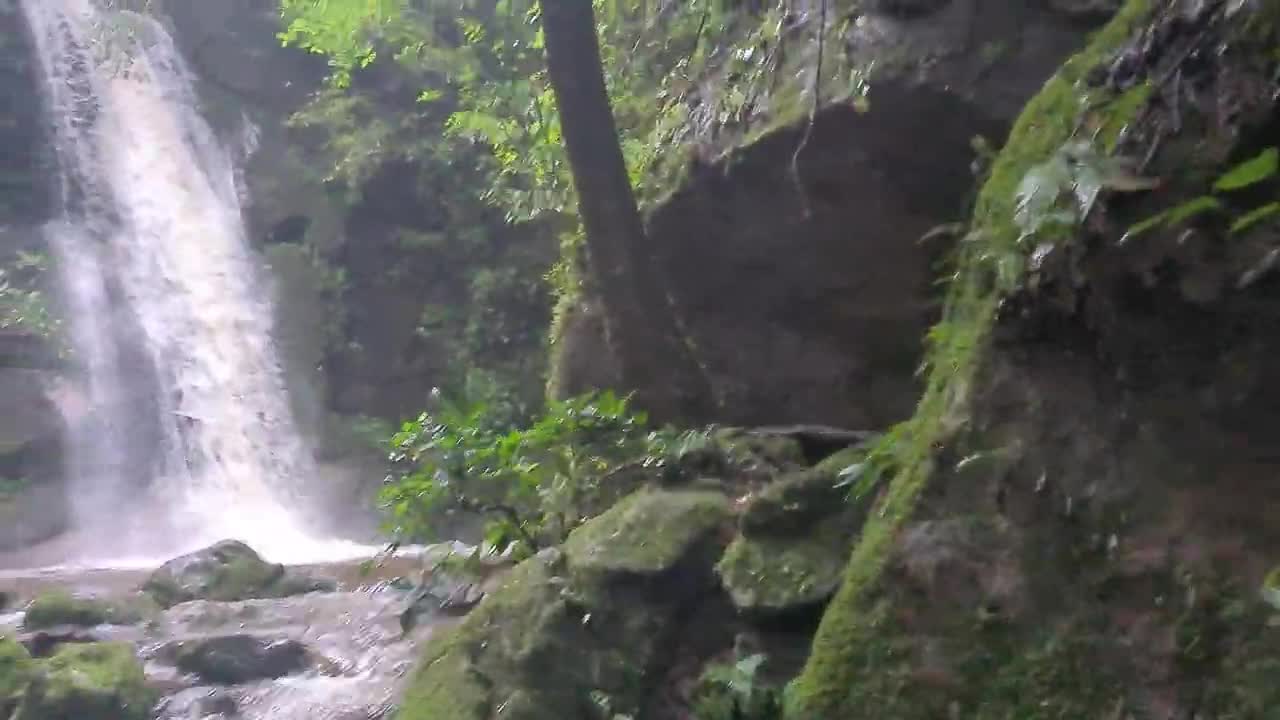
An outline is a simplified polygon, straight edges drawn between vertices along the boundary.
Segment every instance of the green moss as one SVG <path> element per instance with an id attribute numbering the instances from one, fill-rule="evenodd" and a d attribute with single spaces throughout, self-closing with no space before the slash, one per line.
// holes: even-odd
<path id="1" fill-rule="evenodd" d="M 970 720 L 1070 720 L 1117 717 L 1127 708 L 1124 681 L 1102 661 L 1106 638 L 1093 629 L 1074 624 L 1024 633 L 998 623 L 985 623 L 967 608 L 905 607 L 909 600 L 884 594 L 865 606 L 862 621 L 855 629 L 847 658 L 858 674 L 845 691 L 840 715 L 821 715 L 796 708 L 796 685 L 788 687 L 786 718 L 860 720 L 934 720 L 947 717 L 961 717 Z M 930 638 L 901 623 L 898 619 L 932 612 Z"/>
<path id="2" fill-rule="evenodd" d="M 1197 708 L 1200 715 L 1217 720 L 1249 720 L 1272 717 L 1280 706 L 1280 687 L 1275 680 L 1280 674 L 1280 648 L 1277 644 L 1273 609 L 1253 593 L 1242 592 L 1236 584 L 1222 580 L 1193 579 L 1184 575 L 1176 591 L 1192 604 L 1179 610 L 1173 624 L 1177 646 L 1177 666 L 1188 696 L 1198 687 L 1199 699 Z"/>
<path id="3" fill-rule="evenodd" d="M 489 595 L 456 629 L 431 637 L 408 688 L 396 720 L 488 720 L 494 716 L 512 720 L 553 720 L 578 716 L 593 691 L 607 692 L 623 703 L 634 701 L 642 685 L 635 680 L 654 651 L 661 632 L 661 618 L 647 608 L 641 598 L 631 598 L 631 604 L 617 608 L 622 599 L 580 593 L 560 576 L 558 560 L 543 554 L 517 566 L 501 587 Z"/>
<path id="4" fill-rule="evenodd" d="M 565 398 L 569 394 L 564 390 L 566 370 L 564 366 L 567 341 L 566 336 L 570 321 L 570 316 L 582 302 L 584 273 L 582 258 L 584 236 L 580 230 L 576 232 L 565 232 L 560 237 L 560 257 L 547 275 L 547 279 L 551 284 L 555 298 L 548 337 L 548 361 L 546 397 L 552 401 Z"/>
<path id="5" fill-rule="evenodd" d="M 397 715 L 397 720 L 434 720 L 439 717 L 454 720 L 487 720 L 490 716 L 495 679 L 488 678 L 480 664 L 480 652 L 487 650 L 502 655 L 511 640 L 528 633 L 531 614 L 549 599 L 547 593 L 552 572 L 543 558 L 535 557 L 517 566 L 498 589 L 494 590 L 457 628 L 432 635 L 424 650 Z M 490 647 L 489 638 L 496 633 L 501 634 Z"/>
<path id="6" fill-rule="evenodd" d="M 226 564 L 219 567 L 209 593 L 209 599 L 219 601 L 232 601 L 250 597 L 277 582 L 281 577 L 283 570 L 280 566 L 265 563 L 256 558 L 236 557 Z"/>
<path id="7" fill-rule="evenodd" d="M 981 689 L 976 709 L 964 716 L 978 720 L 1063 720 L 1069 718 L 1125 717 L 1126 695 L 1123 682 L 1099 663 L 1100 644 L 1095 637 L 1069 627 L 1053 634 L 1021 653 L 1003 659 L 978 649 L 976 661 L 970 663 L 968 680 Z M 984 674 L 991 662 L 1003 660 L 991 675 Z"/>
<path id="8" fill-rule="evenodd" d="M 841 473 L 850 466 L 865 459 L 866 451 L 856 448 L 850 448 L 839 452 L 811 468 L 784 475 L 764 488 L 744 509 L 739 522 L 742 532 L 748 536 L 802 534 L 808 532 L 816 521 L 833 514 L 845 514 L 851 508 L 847 501 L 848 489 L 839 486 Z"/>
<path id="9" fill-rule="evenodd" d="M 1001 249 L 1016 251 L 1020 233 L 1014 222 L 1017 187 L 1030 169 L 1048 158 L 1072 136 L 1077 127 L 1080 114 L 1086 107 L 1100 125 L 1118 132 L 1140 106 L 1134 101 L 1141 94 L 1130 91 L 1119 98 L 1090 97 L 1084 83 L 1086 74 L 1104 62 L 1150 14 L 1151 0 L 1128 0 L 1112 21 L 1093 38 L 1086 49 L 1069 60 L 1026 106 L 1016 122 L 977 200 L 974 216 L 974 229 L 985 234 L 977 245 L 997 245 Z"/>
<path id="10" fill-rule="evenodd" d="M 40 663 L 40 670 L 16 715 L 14 720 L 148 720 L 156 698 L 146 685 L 143 671 L 128 645 L 120 643 L 93 643 L 65 646 L 50 659 Z"/>
<path id="11" fill-rule="evenodd" d="M 673 567 L 702 539 L 712 533 L 729 518 L 728 500 L 719 492 L 681 492 L 641 491 L 623 500 L 603 515 L 573 533 L 565 545 L 565 552 L 575 573 L 588 575 L 620 572 L 642 574 L 658 573 Z"/>
<path id="12" fill-rule="evenodd" d="M 0 718 L 9 718 L 24 693 L 34 674 L 34 663 L 23 646 L 12 639 L 0 636 Z"/>
<path id="13" fill-rule="evenodd" d="M 722 449 L 728 458 L 738 464 L 749 464 L 755 461 L 762 461 L 777 467 L 800 466 L 806 463 L 805 455 L 801 444 L 796 438 L 785 435 L 754 431 L 741 428 L 730 427 L 714 429 L 710 435 L 715 444 Z"/>
<path id="14" fill-rule="evenodd" d="M 1149 81 L 1134 86 L 1109 102 L 1106 107 L 1106 112 L 1100 120 L 1098 139 L 1108 153 L 1114 153 L 1118 142 L 1124 132 L 1139 115 L 1150 99 L 1153 91 L 1153 85 Z"/>
<path id="15" fill-rule="evenodd" d="M 856 717 L 860 707 L 852 689 L 864 681 L 865 663 L 860 658 L 868 638 L 869 607 L 894 539 L 904 520 L 912 515 L 931 474 L 933 450 L 965 420 L 965 405 L 992 326 L 999 298 L 1020 280 L 1024 254 L 1014 216 L 1017 188 L 1028 171 L 1050 156 L 1072 136 L 1087 98 L 1082 81 L 1091 69 L 1103 63 L 1150 14 L 1151 0 L 1128 0 L 1112 21 L 1091 40 L 1087 48 L 1067 62 L 1026 107 L 1015 124 L 976 201 L 970 241 L 962 243 L 942 320 L 928 335 L 926 387 L 914 417 L 890 436 L 898 471 L 878 510 L 867 522 L 847 566 L 844 584 L 822 620 L 809 662 L 788 692 L 788 717 L 800 720 Z M 1090 112 L 1106 117 L 1106 103 L 1093 100 Z M 1114 128 L 1128 122 L 1117 115 L 1102 124 Z M 1136 111 L 1131 101 L 1118 103 L 1131 113 Z"/>
<path id="16" fill-rule="evenodd" d="M 562 551 L 549 549 L 517 566 L 499 588 L 490 593 L 456 629 L 434 635 L 427 643 L 396 720 L 490 720 L 554 720 L 583 716 L 593 692 L 608 695 L 616 712 L 623 713 L 638 703 L 645 688 L 643 677 L 680 610 L 680 598 L 690 592 L 688 576 L 678 574 L 663 586 L 661 572 L 685 561 L 728 517 L 727 501 L 720 493 L 641 491 L 573 532 Z M 656 584 L 651 591 L 628 581 L 641 573 Z"/>
<path id="17" fill-rule="evenodd" d="M 105 624 L 123 625 L 134 624 L 142 621 L 156 609 L 144 598 L 129 600 L 105 600 L 76 597 L 61 591 L 52 591 L 39 595 L 27 609 L 22 623 L 26 630 L 37 630 L 60 625 L 93 626 Z"/>
<path id="18" fill-rule="evenodd" d="M 748 611 L 778 611 L 814 605 L 830 597 L 839 586 L 851 539 L 856 527 L 847 516 L 837 515 L 826 519 L 807 533 L 796 536 L 737 537 L 729 547 L 717 568 L 725 587 L 737 608 Z"/>

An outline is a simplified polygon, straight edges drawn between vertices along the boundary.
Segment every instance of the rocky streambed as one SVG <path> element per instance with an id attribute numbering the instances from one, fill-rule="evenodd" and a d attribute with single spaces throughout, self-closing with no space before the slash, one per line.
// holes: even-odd
<path id="1" fill-rule="evenodd" d="M 458 598 L 479 598 L 480 587 L 439 575 L 423 584 L 421 552 L 376 562 L 356 561 L 303 568 L 287 568 L 267 562 L 242 543 L 224 542 L 151 571 L 123 570 L 0 571 L 0 717 L 4 720 L 231 720 L 371 720 L 388 716 L 420 642 L 457 615 Z M 425 556 L 439 558 L 440 548 L 428 548 Z M 435 612 L 442 604 L 456 612 Z"/>

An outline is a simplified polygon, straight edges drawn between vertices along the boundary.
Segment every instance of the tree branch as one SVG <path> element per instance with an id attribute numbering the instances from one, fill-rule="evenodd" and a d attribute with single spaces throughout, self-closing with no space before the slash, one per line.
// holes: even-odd
<path id="1" fill-rule="evenodd" d="M 534 553 L 538 552 L 541 548 L 540 544 L 526 529 L 519 513 L 514 507 L 500 503 L 484 503 L 472 500 L 455 493 L 454 500 L 462 510 L 482 515 L 499 515 L 505 518 L 513 527 L 519 536 L 521 541 L 526 543 Z"/>

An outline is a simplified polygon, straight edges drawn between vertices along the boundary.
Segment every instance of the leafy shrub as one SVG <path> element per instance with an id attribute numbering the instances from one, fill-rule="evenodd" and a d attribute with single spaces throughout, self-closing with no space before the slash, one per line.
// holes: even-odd
<path id="1" fill-rule="evenodd" d="M 781 700 L 779 690 L 759 682 L 758 673 L 766 659 L 763 654 L 755 654 L 732 664 L 719 664 L 708 666 L 700 679 L 694 695 L 694 714 L 697 720 L 776 720 L 781 717 Z"/>
<path id="2" fill-rule="evenodd" d="M 440 397 L 439 407 L 406 424 L 392 439 L 391 459 L 401 470 L 389 479 L 380 498 L 391 514 L 391 529 L 402 539 L 429 537 L 432 523 L 443 513 L 463 512 L 482 516 L 486 521 L 486 541 L 500 552 L 517 541 L 533 552 L 544 544 L 558 542 L 592 513 L 612 476 L 626 469 L 662 466 L 671 435 L 647 432 L 645 414 L 631 411 L 628 400 L 608 392 L 552 403 L 542 416 L 520 429 L 503 420 L 502 408 L 480 403 L 455 402 Z"/>

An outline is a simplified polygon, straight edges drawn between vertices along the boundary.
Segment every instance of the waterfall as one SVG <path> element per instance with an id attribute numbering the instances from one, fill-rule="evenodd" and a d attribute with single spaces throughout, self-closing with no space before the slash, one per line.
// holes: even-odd
<path id="1" fill-rule="evenodd" d="M 201 117 L 190 74 L 163 25 L 145 14 L 101 9 L 91 0 L 21 0 L 46 77 L 46 103 L 60 167 L 61 216 L 46 228 L 69 324 L 72 353 L 91 411 L 73 428 L 67 469 L 74 517 L 88 548 L 101 555 L 180 551 L 228 537 L 241 539 L 281 562 L 311 560 L 335 548 L 310 538 L 298 511 L 303 485 L 315 477 L 314 460 L 293 422 L 273 339 L 271 305 L 259 261 L 247 244 L 231 154 Z"/>

